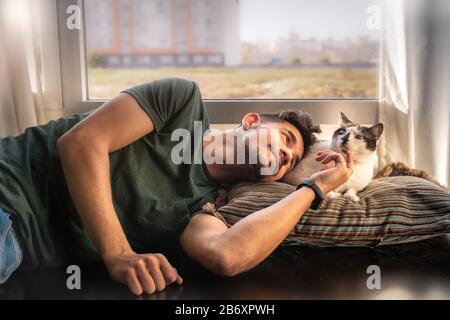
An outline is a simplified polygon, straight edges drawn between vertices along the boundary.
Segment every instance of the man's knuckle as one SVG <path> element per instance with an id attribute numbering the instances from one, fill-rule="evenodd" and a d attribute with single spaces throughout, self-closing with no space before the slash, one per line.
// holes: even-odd
<path id="1" fill-rule="evenodd" d="M 139 259 L 134 262 L 134 266 L 137 268 L 140 268 L 145 267 L 145 263 L 143 259 Z"/>
<path id="2" fill-rule="evenodd" d="M 158 262 L 158 258 L 156 258 L 156 257 L 152 255 L 153 256 L 147 256 L 146 258 L 146 262 L 148 266 L 155 267 L 157 266 L 159 261 Z"/>
<path id="3" fill-rule="evenodd" d="M 159 264 L 164 263 L 168 263 L 168 261 L 166 257 L 162 254 L 161 253 L 157 253 L 156 255 L 155 253 L 155 256 L 157 260 L 157 261 Z"/>
<path id="4" fill-rule="evenodd" d="M 160 260 L 163 260 L 165 258 L 163 254 L 159 253 L 157 253 L 153 254 L 154 257 Z"/>

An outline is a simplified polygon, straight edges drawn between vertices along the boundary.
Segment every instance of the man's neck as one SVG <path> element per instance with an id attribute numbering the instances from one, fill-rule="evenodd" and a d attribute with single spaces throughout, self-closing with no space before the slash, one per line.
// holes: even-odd
<path id="1" fill-rule="evenodd" d="M 212 179 L 217 182 L 222 183 L 227 183 L 234 182 L 247 179 L 242 173 L 248 170 L 243 169 L 243 165 L 229 164 L 207 164 L 207 169 Z"/>

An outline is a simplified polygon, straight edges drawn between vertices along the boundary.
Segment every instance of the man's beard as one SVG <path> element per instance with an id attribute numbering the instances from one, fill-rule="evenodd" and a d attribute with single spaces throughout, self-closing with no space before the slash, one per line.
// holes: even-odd
<path id="1" fill-rule="evenodd" d="M 268 168 L 270 168 L 262 163 L 262 158 L 259 152 L 257 152 L 256 161 L 256 163 L 252 164 L 250 164 L 250 148 L 249 141 L 247 138 L 245 141 L 245 165 L 248 169 L 247 170 L 249 176 L 248 178 L 253 181 L 257 181 L 261 180 L 266 177 L 270 176 L 274 176 L 278 173 L 280 168 L 279 164 L 279 160 L 275 157 L 274 161 L 277 161 L 277 170 L 272 174 L 268 175 L 266 174 L 262 174 L 263 169 Z M 270 161 L 269 164 L 270 166 Z"/>

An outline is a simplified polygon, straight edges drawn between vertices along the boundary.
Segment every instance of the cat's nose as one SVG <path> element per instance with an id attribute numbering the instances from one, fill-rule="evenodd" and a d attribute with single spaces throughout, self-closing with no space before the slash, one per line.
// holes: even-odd
<path id="1" fill-rule="evenodd" d="M 348 143 L 349 139 L 350 133 L 348 133 L 343 137 L 341 139 L 343 143 Z"/>

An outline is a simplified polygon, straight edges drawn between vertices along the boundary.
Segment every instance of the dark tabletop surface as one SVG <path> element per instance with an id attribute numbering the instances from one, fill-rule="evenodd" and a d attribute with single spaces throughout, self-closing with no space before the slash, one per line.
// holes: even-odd
<path id="1" fill-rule="evenodd" d="M 170 260 L 184 278 L 184 284 L 180 286 L 170 286 L 164 291 L 151 295 L 135 297 L 124 286 L 115 283 L 111 280 L 102 264 L 81 265 L 81 290 L 68 290 L 66 284 L 67 277 L 66 268 L 56 268 L 16 272 L 7 284 L 0 287 L 0 299 L 149 299 L 153 300 L 166 299 L 450 299 L 450 235 L 414 243 L 374 248 L 323 248 L 295 245 L 280 247 L 265 261 L 255 269 L 232 278 L 223 278 L 215 276 L 197 265 L 181 254 L 168 254 Z M 381 276 L 381 290 L 368 290 L 367 285 L 367 268 L 371 265 L 380 266 Z"/>

